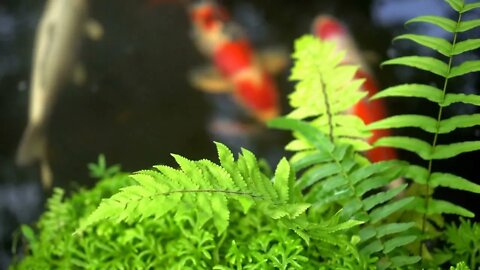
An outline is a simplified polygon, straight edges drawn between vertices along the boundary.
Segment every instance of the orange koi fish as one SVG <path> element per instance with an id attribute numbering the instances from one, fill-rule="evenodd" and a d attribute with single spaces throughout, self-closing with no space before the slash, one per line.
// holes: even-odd
<path id="1" fill-rule="evenodd" d="M 367 124 L 385 118 L 387 115 L 385 105 L 381 100 L 369 101 L 368 98 L 378 92 L 378 86 L 373 76 L 364 60 L 361 56 L 352 39 L 347 29 L 337 20 L 332 17 L 325 15 L 320 15 L 315 20 L 312 27 L 313 34 L 323 40 L 329 40 L 337 43 L 337 50 L 341 50 L 346 51 L 344 64 L 355 64 L 361 66 L 354 77 L 357 79 L 364 79 L 363 89 L 368 92 L 368 96 L 359 102 L 352 108 L 350 112 L 358 116 Z M 366 153 L 368 158 L 373 162 L 394 159 L 398 156 L 393 148 L 387 148 L 383 147 L 370 150 Z M 382 137 L 391 135 L 389 130 L 374 130 L 372 135 L 367 142 L 372 143 Z"/>
<path id="2" fill-rule="evenodd" d="M 213 67 L 192 73 L 191 80 L 194 86 L 208 92 L 216 93 L 231 91 L 239 103 L 256 118 L 261 121 L 266 121 L 277 116 L 280 112 L 277 87 L 270 74 L 279 71 L 286 66 L 286 54 L 280 51 L 259 55 L 255 52 L 246 36 L 242 32 L 239 26 L 232 21 L 227 11 L 213 1 L 201 1 L 190 6 L 189 13 L 193 26 L 194 39 L 201 52 L 212 60 Z"/>

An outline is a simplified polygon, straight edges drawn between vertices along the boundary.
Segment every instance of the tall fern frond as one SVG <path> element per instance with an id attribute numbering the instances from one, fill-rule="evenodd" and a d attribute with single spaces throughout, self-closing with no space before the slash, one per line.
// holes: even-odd
<path id="1" fill-rule="evenodd" d="M 414 201 L 414 197 L 407 197 L 396 200 L 395 197 L 405 190 L 406 184 L 387 191 L 380 190 L 403 174 L 403 163 L 398 161 L 386 161 L 373 164 L 361 162 L 356 158 L 357 154 L 352 145 L 332 143 L 328 137 L 310 124 L 296 119 L 280 118 L 269 122 L 269 126 L 295 131 L 299 139 L 315 148 L 299 152 L 292 161 L 292 168 L 301 175 L 294 186 L 304 193 L 306 202 L 312 204 L 310 211 L 316 212 L 320 215 L 329 209 L 342 207 L 342 218 L 364 221 L 364 223 L 357 232 L 360 237 L 358 246 L 362 255 L 369 257 L 379 257 L 380 259 L 377 265 L 380 269 L 400 267 L 418 262 L 421 258 L 417 256 L 409 256 L 405 246 L 415 241 L 417 237 L 412 230 L 414 223 L 388 223 L 388 218 L 393 214 L 398 213 Z"/>
<path id="2" fill-rule="evenodd" d="M 444 108 L 454 103 L 460 102 L 477 106 L 480 106 L 480 95 L 451 93 L 450 79 L 480 71 L 480 60 L 467 61 L 454 65 L 454 56 L 480 48 L 480 39 L 459 40 L 459 33 L 475 28 L 480 27 L 480 19 L 465 21 L 463 17 L 464 13 L 474 9 L 480 8 L 480 1 L 467 4 L 462 0 L 447 0 L 445 1 L 457 14 L 457 21 L 437 16 L 421 16 L 410 20 L 406 23 L 426 23 L 435 25 L 450 33 L 452 37 L 448 40 L 442 38 L 410 34 L 400 35 L 397 39 L 412 41 L 438 52 L 441 56 L 437 58 L 424 56 L 405 56 L 386 61 L 382 65 L 402 65 L 430 72 L 443 78 L 443 85 L 439 87 L 421 84 L 404 84 L 388 88 L 374 96 L 373 99 L 388 97 L 412 97 L 425 99 L 438 105 L 438 111 L 435 118 L 414 114 L 393 116 L 368 125 L 370 129 L 413 128 L 419 128 L 431 134 L 433 140 L 429 142 L 416 138 L 404 136 L 394 136 L 381 138 L 373 145 L 380 146 L 394 147 L 415 153 L 426 162 L 425 167 L 414 165 L 407 165 L 407 176 L 423 187 L 423 193 L 410 205 L 411 209 L 418 212 L 422 215 L 421 226 L 423 237 L 427 238 L 430 217 L 440 214 L 454 214 L 472 218 L 475 214 L 462 207 L 447 201 L 437 200 L 432 197 L 435 187 L 443 187 L 480 193 L 480 186 L 461 177 L 452 174 L 434 171 L 433 166 L 435 160 L 452 158 L 463 153 L 480 150 L 480 141 L 463 141 L 446 144 L 439 144 L 440 135 L 452 132 L 457 129 L 472 127 L 480 125 L 480 115 L 476 114 L 455 116 L 447 119 L 444 118 Z"/>
<path id="3" fill-rule="evenodd" d="M 264 175 L 260 170 L 260 166 L 254 154 L 244 149 L 236 162 L 228 148 L 222 144 L 217 143 L 217 148 L 220 161 L 220 166 L 208 160 L 192 161 L 178 155 L 173 155 L 180 168 L 176 169 L 166 166 L 157 166 L 153 169 L 138 172 L 130 176 L 139 184 L 126 187 L 110 198 L 103 200 L 99 206 L 87 219 L 82 222 L 78 232 L 82 232 L 88 227 L 105 219 L 113 220 L 117 222 L 125 221 L 132 222 L 148 218 L 158 219 L 170 212 L 175 212 L 175 218 L 180 219 L 186 216 L 196 216 L 198 225 L 204 224 L 209 221 L 213 222 L 219 234 L 223 233 L 228 225 L 230 213 L 227 202 L 232 200 L 238 202 L 245 213 L 255 204 L 268 216 L 275 219 L 295 219 L 304 213 L 310 205 L 301 201 L 293 192 L 293 176 L 291 172 L 289 163 L 284 159 L 280 161 L 275 173 L 273 181 Z"/>
<path id="4" fill-rule="evenodd" d="M 329 136 L 331 141 L 343 142 L 354 145 L 357 150 L 366 150 L 370 148 L 366 140 L 371 134 L 365 127 L 364 123 L 358 116 L 345 113 L 366 96 L 367 92 L 360 90 L 364 80 L 355 78 L 358 67 L 354 65 L 347 65 L 342 62 L 344 55 L 336 52 L 336 43 L 328 41 L 321 41 L 312 35 L 307 35 L 298 39 L 295 43 L 295 51 L 293 55 L 295 62 L 290 79 L 297 81 L 294 92 L 289 96 L 291 106 L 295 109 L 287 116 L 295 119 L 308 120 L 314 126 Z M 300 140 L 295 140 L 286 147 L 290 150 L 297 150 L 309 148 Z"/>

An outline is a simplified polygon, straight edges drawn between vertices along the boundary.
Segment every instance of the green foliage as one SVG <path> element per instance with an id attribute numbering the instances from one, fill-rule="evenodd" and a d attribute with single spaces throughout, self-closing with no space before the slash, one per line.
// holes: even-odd
<path id="1" fill-rule="evenodd" d="M 426 23 L 433 24 L 451 33 L 451 40 L 423 35 L 406 34 L 399 36 L 395 40 L 410 40 L 438 52 L 441 56 L 437 58 L 424 56 L 405 56 L 386 61 L 382 65 L 402 65 L 430 72 L 443 78 L 443 83 L 442 87 L 418 84 L 405 84 L 388 88 L 374 96 L 373 99 L 388 97 L 412 97 L 425 99 L 438 105 L 438 109 L 436 118 L 420 115 L 396 115 L 371 124 L 369 129 L 419 128 L 433 136 L 431 143 L 417 138 L 402 136 L 394 136 L 381 138 L 373 145 L 398 148 L 414 153 L 426 161 L 425 167 L 414 165 L 406 165 L 406 177 L 413 180 L 417 185 L 410 188 L 410 193 L 416 195 L 415 199 L 408 208 L 418 213 L 421 217 L 418 225 L 422 231 L 422 239 L 434 238 L 439 215 L 446 214 L 454 214 L 467 217 L 473 217 L 474 213 L 460 206 L 453 203 L 432 198 L 436 187 L 442 187 L 480 193 L 480 186 L 461 177 L 449 173 L 437 172 L 433 170 L 434 160 L 451 158 L 463 153 L 480 150 L 480 141 L 465 141 L 446 144 L 439 144 L 440 134 L 447 134 L 461 128 L 467 128 L 480 125 L 480 118 L 478 114 L 454 116 L 448 119 L 443 118 L 444 108 L 458 102 L 479 106 L 480 96 L 450 93 L 449 81 L 453 78 L 459 77 L 474 72 L 480 71 L 480 61 L 467 61 L 455 65 L 454 57 L 463 53 L 480 48 L 480 39 L 458 40 L 458 34 L 480 26 L 478 20 L 466 21 L 462 17 L 464 13 L 480 6 L 478 2 L 467 4 L 462 0 L 447 0 L 450 7 L 458 13 L 457 21 L 435 16 L 423 16 L 412 19 L 406 23 Z M 426 258 L 431 256 L 425 247 L 420 247 L 420 252 Z"/>
<path id="2" fill-rule="evenodd" d="M 459 262 L 461 263 L 456 263 L 458 264 L 454 267 L 455 266 L 452 266 L 448 269 L 453 270 L 470 270 L 470 268 L 463 262 Z"/>
<path id="3" fill-rule="evenodd" d="M 406 189 L 407 185 L 402 185 L 386 192 L 380 189 L 399 177 L 403 172 L 402 162 L 389 161 L 371 164 L 360 158 L 354 147 L 346 142 L 342 143 L 332 141 L 330 137 L 321 131 L 314 125 L 295 119 L 279 118 L 269 122 L 269 126 L 294 131 L 298 142 L 306 146 L 296 152 L 291 161 L 292 168 L 300 175 L 294 186 L 304 195 L 306 202 L 311 203 L 310 213 L 321 218 L 327 217 L 332 211 L 342 210 L 342 218 L 349 220 L 360 220 L 364 222 L 361 228 L 353 233 L 360 236 L 358 245 L 359 251 L 364 257 L 378 257 L 377 267 L 381 269 L 392 267 L 401 267 L 418 262 L 420 257 L 411 255 L 404 247 L 418 238 L 412 231 L 413 223 L 391 223 L 387 221 L 388 217 L 402 210 L 413 201 L 414 197 L 407 197 L 397 200 L 393 199 Z M 302 46 L 296 47 L 306 51 L 318 49 L 319 41 L 314 38 L 300 38 Z M 325 83 L 329 84 L 329 77 L 319 72 L 318 76 L 325 77 Z M 294 69 L 305 60 L 300 58 L 295 63 Z M 309 58 L 308 61 L 317 62 L 322 59 Z M 314 89 L 308 89 L 304 86 L 303 90 L 314 93 Z M 324 115 L 320 117 L 329 117 Z"/>
<path id="4" fill-rule="evenodd" d="M 444 233 L 443 238 L 446 243 L 446 245 L 440 253 L 444 256 L 448 257 L 449 261 L 453 264 L 463 262 L 471 269 L 477 269 L 480 265 L 480 224 L 471 222 L 470 220 L 464 219 L 460 219 L 460 223 L 458 226 L 454 224 L 447 225 Z"/>
<path id="5" fill-rule="evenodd" d="M 295 51 L 293 55 L 295 62 L 290 79 L 298 81 L 295 87 L 295 91 L 289 96 L 291 106 L 295 109 L 287 116 L 294 119 L 309 120 L 309 123 L 328 136 L 333 141 L 351 144 L 358 150 L 366 150 L 371 148 L 365 140 L 370 134 L 362 120 L 356 115 L 344 113 L 368 94 L 360 89 L 365 80 L 354 79 L 359 66 L 341 64 L 344 56 L 342 53 L 336 53 L 335 42 L 323 42 L 311 35 L 307 35 L 298 39 L 295 43 Z M 297 139 L 288 144 L 287 149 L 296 151 L 309 148 L 305 141 Z"/>
<path id="6" fill-rule="evenodd" d="M 216 143 L 221 166 L 207 160 L 192 161 L 177 155 L 173 155 L 181 169 L 176 169 L 166 166 L 156 166 L 154 170 L 139 171 L 131 176 L 139 184 L 126 187 L 109 199 L 103 201 L 95 212 L 81 224 L 78 232 L 82 232 L 86 228 L 104 219 L 108 219 L 118 222 L 125 221 L 130 222 L 152 217 L 158 219 L 172 211 L 176 212 L 176 219 L 182 219 L 186 216 L 196 216 L 197 223 L 201 225 L 209 221 L 213 221 L 219 234 L 223 233 L 228 225 L 230 213 L 228 206 L 228 200 L 234 200 L 241 205 L 244 214 L 255 204 L 268 216 L 275 219 L 285 218 L 290 220 L 302 215 L 310 205 L 300 201 L 298 196 L 292 192 L 293 179 L 288 162 L 284 158 L 279 164 L 272 181 L 261 172 L 258 162 L 252 153 L 245 149 L 236 162 L 231 152 L 222 144 Z M 164 206 L 160 210 L 159 205 Z"/>
<path id="7" fill-rule="evenodd" d="M 121 171 L 121 169 L 120 165 L 107 166 L 105 156 L 101 153 L 98 158 L 98 163 L 92 163 L 88 164 L 88 168 L 90 172 L 90 176 L 94 178 L 102 179 L 103 178 L 108 178 L 116 174 Z"/>

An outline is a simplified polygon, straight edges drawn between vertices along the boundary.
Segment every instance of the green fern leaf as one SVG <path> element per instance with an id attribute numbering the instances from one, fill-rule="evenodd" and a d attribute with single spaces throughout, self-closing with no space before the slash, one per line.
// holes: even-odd
<path id="1" fill-rule="evenodd" d="M 371 130 L 385 129 L 396 128 L 415 127 L 420 128 L 428 132 L 441 134 L 448 133 L 457 129 L 458 128 L 467 128 L 479 125 L 480 121 L 480 114 L 475 114 L 471 115 L 465 115 L 455 116 L 441 121 L 437 131 L 437 120 L 431 117 L 420 115 L 398 115 L 386 118 L 373 123 L 366 127 Z"/>
<path id="2" fill-rule="evenodd" d="M 480 3 L 476 2 L 474 3 L 472 3 L 465 5 L 462 11 L 462 12 L 466 12 L 471 10 L 473 9 L 480 8 Z"/>
<path id="3" fill-rule="evenodd" d="M 392 136 L 386 137 L 381 138 L 374 143 L 374 146 L 392 147 L 409 151 L 415 153 L 423 159 L 428 160 L 432 158 L 432 152 L 430 144 L 422 140 L 415 138 L 400 136 Z M 439 155 L 444 153 L 442 150 Z"/>
<path id="4" fill-rule="evenodd" d="M 451 52 L 451 48 L 452 46 L 450 42 L 442 38 L 426 36 L 425 35 L 409 34 L 406 34 L 398 36 L 393 40 L 405 39 L 413 41 L 419 44 L 432 49 L 440 53 L 445 56 L 450 56 Z"/>
<path id="5" fill-rule="evenodd" d="M 324 134 L 318 132 L 318 130 L 310 125 L 301 121 L 295 119 L 281 118 L 277 118 L 268 122 L 267 125 L 272 128 L 292 130 L 302 133 L 301 134 L 306 140 L 310 142 L 317 148 L 323 150 L 327 152 L 333 152 L 334 146 L 328 139 Z"/>
<path id="6" fill-rule="evenodd" d="M 421 16 L 411 19 L 405 23 L 408 24 L 416 22 L 423 22 L 432 24 L 438 26 L 447 31 L 453 33 L 456 29 L 456 25 L 458 24 L 454 21 L 450 19 L 438 16 L 434 16 L 429 15 L 425 16 Z"/>
<path id="7" fill-rule="evenodd" d="M 457 129 L 458 128 L 466 128 L 473 127 L 479 125 L 480 125 L 480 114 L 474 114 L 470 115 L 462 115 L 456 116 L 440 121 L 440 123 L 438 133 L 440 134 L 444 133 L 448 133 Z"/>
<path id="8" fill-rule="evenodd" d="M 463 8 L 464 4 L 463 1 L 457 0 L 443 0 L 448 3 L 452 8 L 453 9 L 458 12 L 461 12 Z"/>
<path id="9" fill-rule="evenodd" d="M 382 66 L 387 65 L 402 65 L 416 68 L 422 70 L 430 72 L 443 77 L 447 77 L 449 69 L 447 64 L 442 61 L 432 57 L 422 56 L 405 56 L 388 60 L 382 63 Z"/>
<path id="10" fill-rule="evenodd" d="M 409 97 L 424 98 L 428 100 L 433 102 L 438 103 L 442 102 L 442 98 L 443 94 L 441 90 L 435 87 L 427 85 L 419 84 L 404 84 L 387 88 L 371 97 L 372 100 L 387 97 Z"/>
<path id="11" fill-rule="evenodd" d="M 413 235 L 410 236 L 401 236 L 393 238 L 389 240 L 385 241 L 384 246 L 384 250 L 382 251 L 386 254 L 387 254 L 394 250 L 395 248 L 403 246 L 409 244 L 413 242 L 417 239 L 417 237 Z"/>
<path id="12" fill-rule="evenodd" d="M 464 142 L 454 143 L 446 145 L 438 145 L 434 148 L 433 152 L 430 157 L 430 158 L 435 159 L 445 159 L 449 158 L 454 157 L 462 153 L 476 151 L 480 150 L 480 141 L 467 141 L 469 142 Z"/>
<path id="13" fill-rule="evenodd" d="M 480 48 L 480 39 L 469 39 L 464 41 L 463 41 L 456 43 L 456 44 L 453 50 L 452 55 L 458 55 L 463 53 L 466 52 Z"/>
<path id="14" fill-rule="evenodd" d="M 432 173 L 430 180 L 430 184 L 433 187 L 441 186 L 442 187 L 448 187 L 454 189 L 467 191 L 476 193 L 480 193 L 480 185 L 476 184 L 456 175 L 445 173 Z"/>
<path id="15" fill-rule="evenodd" d="M 397 187 L 384 192 L 380 192 L 376 194 L 370 196 L 363 200 L 364 208 L 367 211 L 378 205 L 383 203 L 389 201 L 396 196 L 406 189 L 407 185 L 408 184 L 404 184 Z"/>
<path id="16" fill-rule="evenodd" d="M 335 164 L 331 164 L 323 165 L 319 165 L 309 169 L 300 177 L 296 183 L 296 186 L 300 188 L 300 189 L 304 189 L 309 187 L 320 180 L 329 176 L 331 176 L 337 174 L 341 171 L 341 168 Z"/>
<path id="17" fill-rule="evenodd" d="M 437 120 L 431 117 L 420 115 L 398 115 L 390 117 L 374 122 L 366 127 L 371 130 L 386 129 L 394 128 L 415 127 L 420 128 L 426 131 L 431 133 L 435 133 L 437 125 Z"/>
<path id="18" fill-rule="evenodd" d="M 390 258 L 393 267 L 400 268 L 405 266 L 408 265 L 414 264 L 420 261 L 422 257 L 418 256 L 396 256 L 391 258 Z"/>
<path id="19" fill-rule="evenodd" d="M 289 188 L 291 187 L 290 174 L 290 166 L 288 162 L 285 158 L 282 158 L 277 167 L 274 178 L 274 187 L 275 189 L 279 195 L 279 199 L 283 202 L 288 202 L 289 200 Z"/>
<path id="20" fill-rule="evenodd" d="M 297 172 L 301 170 L 314 165 L 317 164 L 323 163 L 331 160 L 331 156 L 326 152 L 321 152 L 317 150 L 307 150 L 299 153 L 294 156 L 290 161 L 292 168 Z"/>
<path id="21" fill-rule="evenodd" d="M 417 198 L 407 207 L 410 209 L 419 213 L 423 214 L 425 213 L 429 215 L 442 214 L 453 214 L 471 218 L 475 216 L 472 212 L 460 206 L 454 204 L 447 201 L 434 199 L 428 199 L 428 210 L 426 210 L 426 202 L 424 198 Z"/>
<path id="22" fill-rule="evenodd" d="M 444 106 L 442 107 L 448 106 L 453 103 L 462 103 L 469 104 L 477 106 L 480 106 L 480 95 L 468 94 L 469 95 L 463 94 L 447 94 L 444 102 L 439 105 Z"/>
<path id="23" fill-rule="evenodd" d="M 376 228 L 376 234 L 379 238 L 383 237 L 387 235 L 395 234 L 406 231 L 407 230 L 414 227 L 416 223 L 412 222 L 407 222 L 409 223 L 391 223 L 380 226 Z"/>
<path id="24" fill-rule="evenodd" d="M 380 240 L 375 240 L 366 246 L 361 249 L 360 252 L 366 256 L 369 256 L 373 254 L 373 253 L 380 252 L 385 248 Z"/>
<path id="25" fill-rule="evenodd" d="M 464 32 L 472 29 L 478 27 L 480 27 L 480 19 L 473 19 L 475 20 L 464 21 L 460 22 L 457 29 L 457 32 Z"/>
<path id="26" fill-rule="evenodd" d="M 411 197 L 407 197 L 391 203 L 389 203 L 372 211 L 370 215 L 371 219 L 371 222 L 374 224 L 387 217 L 393 213 L 398 211 L 404 208 L 412 202 L 415 198 Z"/>
<path id="27" fill-rule="evenodd" d="M 457 66 L 452 68 L 450 73 L 447 78 L 453 78 L 455 77 L 464 75 L 468 73 L 476 72 L 480 71 L 480 60 L 475 60 L 473 61 L 466 61 L 461 64 Z"/>

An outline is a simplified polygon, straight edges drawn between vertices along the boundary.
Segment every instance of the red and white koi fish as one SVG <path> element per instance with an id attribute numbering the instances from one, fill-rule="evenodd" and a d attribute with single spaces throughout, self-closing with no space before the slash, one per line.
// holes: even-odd
<path id="1" fill-rule="evenodd" d="M 344 64 L 355 64 L 361 66 L 354 77 L 357 79 L 364 79 L 363 89 L 368 92 L 368 96 L 359 102 L 352 108 L 351 113 L 357 115 L 367 124 L 385 118 L 387 115 L 385 105 L 381 100 L 369 101 L 368 98 L 378 92 L 378 86 L 373 76 L 364 60 L 361 56 L 352 39 L 347 29 L 337 20 L 331 16 L 323 15 L 319 15 L 315 20 L 312 27 L 313 34 L 323 40 L 329 40 L 337 43 L 337 50 L 341 50 L 346 52 Z M 398 156 L 393 148 L 383 148 L 375 148 L 367 152 L 367 157 L 373 162 L 394 159 Z M 391 135 L 389 130 L 374 130 L 372 135 L 367 142 L 372 143 L 382 137 Z"/>
<path id="2" fill-rule="evenodd" d="M 232 91 L 238 102 L 259 120 L 266 121 L 278 115 L 280 111 L 277 88 L 270 74 L 280 70 L 286 66 L 286 53 L 276 52 L 260 56 L 254 50 L 248 39 L 242 32 L 239 26 L 232 21 L 226 10 L 213 1 L 200 1 L 190 6 L 189 13 L 193 25 L 194 39 L 201 52 L 212 60 L 213 68 L 211 68 L 193 73 L 191 79 L 193 84 L 200 89 L 210 92 L 221 92 Z"/>

